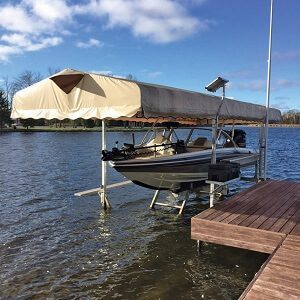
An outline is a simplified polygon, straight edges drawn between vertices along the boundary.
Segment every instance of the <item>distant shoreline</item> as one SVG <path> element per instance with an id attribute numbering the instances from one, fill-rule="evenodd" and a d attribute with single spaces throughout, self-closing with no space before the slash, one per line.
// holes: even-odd
<path id="1" fill-rule="evenodd" d="M 277 127 L 292 128 L 296 128 L 300 127 L 300 124 L 269 124 L 269 127 Z M 260 124 L 250 124 L 246 125 L 242 125 L 242 126 L 253 127 L 260 127 Z"/>
<path id="2" fill-rule="evenodd" d="M 99 127 L 89 128 L 77 127 L 79 128 L 65 127 L 59 128 L 44 126 L 34 126 L 36 127 L 25 129 L 27 128 L 19 127 L 15 128 L 17 129 L 9 128 L 0 129 L 0 132 L 101 132 L 103 128 Z M 133 128 L 115 127 L 108 127 L 107 130 L 109 132 L 121 132 L 142 131 L 146 131 L 150 128 L 143 128 L 137 127 Z"/>
<path id="3" fill-rule="evenodd" d="M 64 127 L 60 128 L 44 126 L 34 126 L 36 127 L 25 129 L 27 128 L 19 127 L 15 128 L 17 129 L 10 128 L 6 128 L 0 129 L 0 132 L 101 132 L 103 128 L 99 127 L 89 128 L 78 127 L 76 128 L 68 127 Z M 108 127 L 107 130 L 109 132 L 122 132 L 141 131 L 141 132 L 149 130 L 150 127 L 146 127 L 142 128 L 138 127 L 127 128 L 121 127 Z M 269 127 L 276 128 L 300 128 L 300 124 L 270 124 Z M 246 125 L 235 125 L 237 126 L 254 127 L 258 127 L 261 125 L 257 124 L 248 124 Z"/>

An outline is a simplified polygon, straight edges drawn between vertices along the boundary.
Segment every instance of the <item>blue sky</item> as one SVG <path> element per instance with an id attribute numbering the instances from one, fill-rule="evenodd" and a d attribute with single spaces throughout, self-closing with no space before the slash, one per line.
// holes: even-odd
<path id="1" fill-rule="evenodd" d="M 81 0 L 22 0 L 14 1 L 0 0 L 0 77 L 8 75 L 12 79 L 25 70 L 34 70 L 47 77 L 49 67 L 56 69 L 72 68 L 78 70 L 99 72 L 121 76 L 133 74 L 138 80 L 205 92 L 204 86 L 220 75 L 230 80 L 226 93 L 228 97 L 261 104 L 265 103 L 270 0 Z M 271 105 L 283 110 L 296 108 L 300 109 L 300 17 L 300 0 L 274 0 L 273 55 L 271 91 Z"/>

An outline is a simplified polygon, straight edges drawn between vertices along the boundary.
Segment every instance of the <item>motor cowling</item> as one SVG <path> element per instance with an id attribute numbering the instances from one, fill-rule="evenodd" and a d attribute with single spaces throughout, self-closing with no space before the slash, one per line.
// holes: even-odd
<path id="1" fill-rule="evenodd" d="M 235 129 L 234 132 L 233 139 L 234 141 L 239 147 L 244 148 L 246 147 L 246 132 L 244 130 L 240 129 Z M 230 132 L 231 137 L 232 136 L 232 132 Z"/>
<path id="2" fill-rule="evenodd" d="M 237 146 L 241 148 L 245 148 L 246 146 L 246 132 L 244 130 L 240 129 L 236 129 L 235 128 L 234 133 L 232 138 L 232 131 L 228 130 L 225 131 L 233 140 Z"/>

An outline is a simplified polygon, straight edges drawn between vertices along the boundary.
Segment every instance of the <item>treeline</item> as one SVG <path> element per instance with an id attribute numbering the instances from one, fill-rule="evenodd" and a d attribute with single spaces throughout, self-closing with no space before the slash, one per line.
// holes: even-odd
<path id="1" fill-rule="evenodd" d="M 282 114 L 282 123 L 285 124 L 300 124 L 300 111 L 298 110 L 290 110 Z"/>

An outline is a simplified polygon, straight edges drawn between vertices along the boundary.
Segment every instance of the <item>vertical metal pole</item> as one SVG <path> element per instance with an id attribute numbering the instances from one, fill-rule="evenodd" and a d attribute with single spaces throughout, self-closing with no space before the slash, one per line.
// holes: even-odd
<path id="1" fill-rule="evenodd" d="M 212 153 L 211 162 L 212 164 L 216 164 L 216 145 L 217 125 L 217 121 L 216 119 L 212 119 Z M 215 197 L 214 193 L 215 185 L 211 183 L 210 186 L 210 207 L 213 207 L 214 203 L 214 199 Z"/>
<path id="2" fill-rule="evenodd" d="M 262 179 L 263 173 L 264 160 L 265 154 L 264 155 L 265 147 L 265 143 L 264 139 L 265 131 L 264 124 L 262 123 L 260 128 L 259 143 L 259 175 L 258 173 L 259 179 Z"/>
<path id="3" fill-rule="evenodd" d="M 217 124 L 217 123 L 216 119 L 212 119 L 212 154 L 211 163 L 214 164 L 216 163 L 216 143 L 217 127 L 216 128 Z"/>
<path id="4" fill-rule="evenodd" d="M 107 184 L 107 162 L 102 160 L 102 191 L 100 195 L 101 201 L 101 203 L 104 209 L 106 209 L 110 208 L 110 205 L 107 198 L 107 188 L 106 190 Z M 106 150 L 106 123 L 104 119 L 102 121 L 102 150 Z"/>
<path id="5" fill-rule="evenodd" d="M 221 109 L 225 96 L 225 82 L 222 88 L 223 91 L 222 92 L 221 104 L 220 105 L 217 112 L 216 119 L 216 126 L 218 129 L 219 123 L 219 116 Z"/>
<path id="6" fill-rule="evenodd" d="M 271 0 L 270 19 L 269 43 L 268 60 L 267 84 L 267 89 L 266 102 L 265 106 L 266 106 L 265 127 L 265 135 L 264 142 L 265 140 L 264 147 L 264 178 L 266 181 L 267 175 L 267 145 L 268 133 L 269 113 L 270 92 L 271 67 L 271 62 L 272 42 L 272 37 L 273 17 L 273 0 Z"/>

